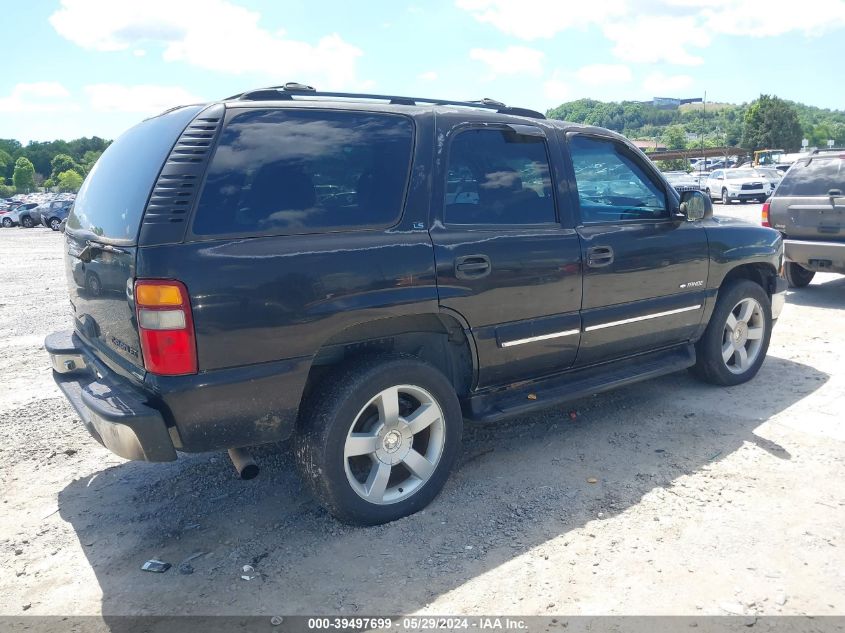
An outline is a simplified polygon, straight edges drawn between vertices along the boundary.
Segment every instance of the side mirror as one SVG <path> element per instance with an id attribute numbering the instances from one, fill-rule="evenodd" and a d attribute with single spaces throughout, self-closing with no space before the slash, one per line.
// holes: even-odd
<path id="1" fill-rule="evenodd" d="M 713 215 L 713 207 L 712 202 L 709 196 L 699 191 L 687 191 L 682 193 L 681 198 L 680 211 L 687 221 L 696 221 L 711 218 Z"/>

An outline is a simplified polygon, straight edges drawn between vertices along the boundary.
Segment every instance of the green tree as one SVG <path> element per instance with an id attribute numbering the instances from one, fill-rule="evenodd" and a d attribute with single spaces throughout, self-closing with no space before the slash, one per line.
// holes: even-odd
<path id="1" fill-rule="evenodd" d="M 50 162 L 51 168 L 50 180 L 56 181 L 61 173 L 71 170 L 81 172 L 81 170 L 74 160 L 72 156 L 60 153 L 55 155 Z"/>
<path id="2" fill-rule="evenodd" d="M 34 176 L 35 172 L 34 166 L 30 160 L 22 156 L 16 160 L 13 176 L 13 184 L 18 191 L 25 193 L 31 191 L 35 186 Z"/>
<path id="3" fill-rule="evenodd" d="M 77 172 L 71 169 L 58 174 L 58 180 L 60 191 L 77 192 L 83 183 L 83 177 Z"/>
<path id="4" fill-rule="evenodd" d="M 795 151 L 800 148 L 803 133 L 797 112 L 789 103 L 781 99 L 767 95 L 761 95 L 759 99 L 752 103 L 745 114 L 742 142 L 744 149 L 753 150 L 768 148 L 781 148 L 787 151 Z"/>
<path id="5" fill-rule="evenodd" d="M 0 179 L 4 178 L 7 168 L 14 163 L 11 155 L 7 152 L 0 148 Z"/>
<path id="6" fill-rule="evenodd" d="M 662 139 L 663 144 L 670 150 L 678 150 L 685 149 L 687 145 L 686 138 L 686 128 L 682 125 L 671 125 L 666 128 L 663 134 Z"/>
<path id="7" fill-rule="evenodd" d="M 9 198 L 15 194 L 15 187 L 0 183 L 0 197 L 5 198 Z"/>
<path id="8" fill-rule="evenodd" d="M 96 151 L 90 150 L 85 152 L 79 164 L 82 171 L 80 172 L 83 176 L 87 176 L 90 172 L 94 165 L 102 154 L 103 150 Z"/>

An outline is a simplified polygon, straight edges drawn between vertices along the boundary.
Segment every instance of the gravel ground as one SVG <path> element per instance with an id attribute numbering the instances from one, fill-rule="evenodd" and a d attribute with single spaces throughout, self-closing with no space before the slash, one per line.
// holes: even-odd
<path id="1" fill-rule="evenodd" d="M 123 461 L 91 440 L 52 381 L 42 342 L 46 333 L 69 326 L 60 234 L 40 229 L 0 229 L 0 430 L 2 501 L 0 523 L 0 614 L 311 614 L 315 613 L 566 614 L 845 614 L 845 469 L 845 371 L 842 367 L 845 278 L 820 274 L 809 288 L 790 295 L 760 375 L 749 384 L 724 390 L 702 385 L 683 372 L 504 424 L 467 427 L 462 461 L 439 498 L 422 513 L 385 526 L 363 529 L 339 525 L 308 497 L 296 477 L 285 445 L 264 447 L 255 452 L 263 471 L 255 481 L 239 482 L 224 453 L 193 455 L 165 465 Z M 173 564 L 165 574 L 142 573 L 139 566 L 151 557 Z M 728 212 L 757 220 L 759 205 L 736 205 Z M 256 569 L 252 580 L 240 579 L 245 563 Z"/>

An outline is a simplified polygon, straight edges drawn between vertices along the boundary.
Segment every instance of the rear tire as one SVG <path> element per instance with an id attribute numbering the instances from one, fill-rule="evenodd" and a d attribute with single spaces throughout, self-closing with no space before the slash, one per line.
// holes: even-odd
<path id="1" fill-rule="evenodd" d="M 35 225 L 33 221 L 30 217 L 27 216 L 23 218 L 20 221 L 21 226 L 25 228 L 31 228 Z"/>
<path id="2" fill-rule="evenodd" d="M 101 295 L 102 291 L 102 285 L 100 279 L 96 273 L 91 272 L 87 274 L 85 281 L 85 285 L 86 289 L 92 296 L 97 297 Z"/>
<path id="3" fill-rule="evenodd" d="M 58 218 L 53 218 L 49 220 L 48 225 L 53 231 L 59 231 L 60 226 L 61 222 Z"/>
<path id="4" fill-rule="evenodd" d="M 2 222 L 3 227 L 7 228 L 11 228 L 13 225 L 13 223 L 10 218 L 4 218 Z"/>
<path id="5" fill-rule="evenodd" d="M 363 525 L 382 524 L 415 513 L 429 504 L 444 486 L 460 449 L 463 420 L 458 398 L 451 384 L 441 372 L 424 362 L 409 356 L 383 356 L 363 359 L 327 377 L 319 389 L 313 390 L 301 412 L 294 441 L 298 468 L 303 479 L 319 502 L 340 521 Z"/>
<path id="6" fill-rule="evenodd" d="M 771 302 L 769 296 L 757 283 L 744 279 L 738 279 L 720 289 L 717 301 L 709 323 L 702 337 L 696 344 L 696 364 L 690 369 L 694 375 L 709 383 L 727 386 L 740 384 L 748 381 L 756 375 L 765 359 L 770 340 L 772 327 Z"/>
<path id="7" fill-rule="evenodd" d="M 790 288 L 802 288 L 807 286 L 811 282 L 815 275 L 815 271 L 811 271 L 804 268 L 798 264 L 793 262 L 786 262 L 785 266 L 784 275 Z"/>

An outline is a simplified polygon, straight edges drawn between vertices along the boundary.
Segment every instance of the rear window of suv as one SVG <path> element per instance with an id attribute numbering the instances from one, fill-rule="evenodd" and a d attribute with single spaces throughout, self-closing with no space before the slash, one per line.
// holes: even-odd
<path id="1" fill-rule="evenodd" d="M 194 235 L 261 235 L 307 233 L 354 228 L 386 227 L 395 223 L 401 214 L 413 147 L 413 123 L 402 115 L 348 111 L 274 109 L 246 111 L 235 116 L 226 126 L 210 166 L 193 225 Z"/>
<path id="2" fill-rule="evenodd" d="M 835 189 L 845 193 L 845 161 L 836 155 L 831 157 L 818 157 L 800 161 L 794 164 L 784 177 L 776 191 L 776 196 L 804 197 L 827 196 L 830 190 Z"/>
<path id="3" fill-rule="evenodd" d="M 66 228 L 68 233 L 129 245 L 136 242 L 144 209 L 155 181 L 174 144 L 184 129 L 203 106 L 187 106 L 144 121 L 124 133 L 109 146 L 95 164 L 76 197 Z"/>

